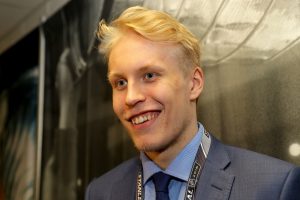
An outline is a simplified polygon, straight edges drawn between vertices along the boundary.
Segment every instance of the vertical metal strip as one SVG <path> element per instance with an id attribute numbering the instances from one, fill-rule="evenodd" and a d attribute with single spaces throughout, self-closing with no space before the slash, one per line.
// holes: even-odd
<path id="1" fill-rule="evenodd" d="M 35 200 L 39 200 L 40 198 L 41 182 L 41 173 L 42 151 L 43 134 L 44 112 L 44 98 L 45 76 L 45 53 L 46 45 L 44 31 L 42 25 L 39 28 L 39 73 L 38 94 L 38 99 L 37 120 L 37 133 L 36 138 L 37 136 L 36 147 L 36 167 L 35 172 L 36 170 L 35 177 L 35 193 L 34 197 Z"/>

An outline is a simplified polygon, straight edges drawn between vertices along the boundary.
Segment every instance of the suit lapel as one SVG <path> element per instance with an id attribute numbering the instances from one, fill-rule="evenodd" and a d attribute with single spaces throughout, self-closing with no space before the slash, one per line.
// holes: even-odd
<path id="1" fill-rule="evenodd" d="M 208 155 L 205 162 L 197 187 L 195 199 L 223 200 L 229 199 L 231 190 L 234 180 L 234 175 L 230 174 L 225 171 L 225 168 L 230 165 L 230 160 L 227 152 L 223 145 L 216 139 L 212 136 L 212 140 Z M 129 199 L 135 199 L 137 173 L 138 159 L 135 164 L 136 168 L 131 170 L 130 169 L 130 173 L 125 174 L 115 179 L 115 186 L 112 188 L 116 191 L 112 191 L 110 200 Z"/>
<path id="2" fill-rule="evenodd" d="M 226 150 L 222 144 L 212 137 L 212 141 L 210 149 L 207 157 L 205 163 L 204 167 L 201 173 L 200 179 L 197 186 L 196 199 L 201 199 L 220 200 L 224 200 L 229 199 L 230 193 L 234 180 L 234 176 L 226 172 L 225 168 L 230 165 L 230 160 Z"/>
<path id="3" fill-rule="evenodd" d="M 137 173 L 140 162 L 137 158 L 134 165 L 135 166 L 133 170 L 132 168 L 129 172 L 130 173 L 122 174 L 122 176 L 118 178 L 116 178 L 114 187 L 111 189 L 115 191 L 111 191 L 111 196 L 110 200 L 130 199 L 135 199 L 136 187 Z"/>

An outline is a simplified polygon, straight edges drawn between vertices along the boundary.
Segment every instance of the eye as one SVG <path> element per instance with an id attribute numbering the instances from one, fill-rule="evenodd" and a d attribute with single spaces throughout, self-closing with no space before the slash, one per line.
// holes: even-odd
<path id="1" fill-rule="evenodd" d="M 156 78 L 157 74 L 155 73 L 146 73 L 144 76 L 145 79 L 148 80 L 154 80 L 152 79 Z"/>
<path id="2" fill-rule="evenodd" d="M 116 89 L 117 88 L 119 90 L 120 90 L 126 87 L 127 85 L 127 81 L 124 79 L 119 79 L 117 80 L 116 80 L 114 85 Z"/>

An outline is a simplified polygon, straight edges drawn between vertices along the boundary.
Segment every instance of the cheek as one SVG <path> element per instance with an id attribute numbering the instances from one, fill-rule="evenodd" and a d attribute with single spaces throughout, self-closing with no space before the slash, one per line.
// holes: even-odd
<path id="1" fill-rule="evenodd" d="M 160 96 L 167 101 L 169 101 L 173 103 L 174 104 L 176 104 L 188 98 L 188 88 L 187 88 L 185 83 L 181 81 L 173 81 L 165 85 L 165 87 L 162 87 L 157 90 L 160 90 Z"/>
<path id="2" fill-rule="evenodd" d="M 113 104 L 113 108 L 114 112 L 118 115 L 122 112 L 123 106 L 123 99 L 121 95 L 118 95 L 114 93 L 113 96 L 113 100 L 112 98 Z"/>
<path id="3" fill-rule="evenodd" d="M 162 84 L 157 87 L 153 88 L 147 90 L 147 96 L 151 98 L 148 99 L 154 99 L 154 100 L 163 104 L 165 104 L 170 98 L 172 92 L 171 88 L 167 87 L 165 87 L 167 86 Z"/>

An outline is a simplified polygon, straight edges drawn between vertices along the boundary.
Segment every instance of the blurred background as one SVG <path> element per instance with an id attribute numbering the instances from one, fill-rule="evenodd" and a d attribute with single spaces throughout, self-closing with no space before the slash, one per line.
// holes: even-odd
<path id="1" fill-rule="evenodd" d="M 128 7 L 138 5 L 166 11 L 188 27 L 201 41 L 202 51 L 201 60 L 205 75 L 205 88 L 198 105 L 198 117 L 209 132 L 226 143 L 266 154 L 300 165 L 300 0 L 177 0 L 25 0 L 21 2 L 16 0 L 0 0 L 0 195 L 0 200 L 54 200 L 70 200 L 83 199 L 86 186 L 95 177 L 99 176 L 123 161 L 137 154 L 127 134 L 113 112 L 111 102 L 111 89 L 106 79 L 107 67 L 102 57 L 98 54 L 95 33 L 99 19 L 112 20 Z"/>

